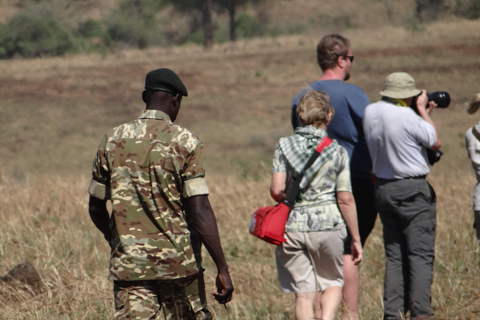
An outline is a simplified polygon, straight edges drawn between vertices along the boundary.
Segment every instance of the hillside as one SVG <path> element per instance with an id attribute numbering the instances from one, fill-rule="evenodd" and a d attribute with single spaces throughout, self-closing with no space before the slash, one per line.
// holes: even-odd
<path id="1" fill-rule="evenodd" d="M 292 30 L 302 24 L 319 25 L 329 25 L 333 28 L 353 28 L 387 24 L 402 25 L 408 24 L 413 18 L 415 10 L 415 0 L 398 1 L 350 0 L 343 1 L 341 7 L 336 0 L 325 0 L 320 2 L 315 0 L 265 0 L 258 5 L 239 8 L 238 13 L 245 11 L 251 13 L 265 23 L 269 23 L 281 27 L 290 24 Z M 64 0 L 46 0 L 42 1 L 34 0 L 0 0 L 0 23 L 5 23 L 14 15 L 27 8 L 47 6 L 53 6 L 55 16 L 71 22 L 83 21 L 89 19 L 101 19 L 109 14 L 121 2 L 117 0 L 84 0 L 80 1 Z M 451 15 L 456 0 L 444 0 L 444 14 L 439 16 L 441 20 Z M 219 23 L 226 23 L 227 19 L 226 14 L 216 12 L 214 18 Z M 166 6 L 164 11 L 169 11 L 169 18 L 180 18 L 180 14 L 171 15 L 170 6 Z"/>

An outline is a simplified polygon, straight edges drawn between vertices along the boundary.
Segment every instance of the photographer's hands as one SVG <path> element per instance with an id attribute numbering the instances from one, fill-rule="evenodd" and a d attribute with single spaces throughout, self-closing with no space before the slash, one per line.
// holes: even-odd
<path id="1" fill-rule="evenodd" d="M 417 109 L 419 113 L 422 117 L 421 112 L 424 111 L 428 114 L 436 107 L 437 107 L 437 103 L 433 101 L 428 101 L 428 98 L 426 90 L 421 90 L 421 94 L 417 97 L 416 102 Z"/>
<path id="2" fill-rule="evenodd" d="M 435 150 L 436 150 L 440 149 L 441 143 L 439 133 L 437 128 L 435 124 L 431 118 L 430 119 L 429 113 L 438 105 L 433 101 L 428 101 L 426 90 L 421 90 L 421 94 L 416 98 L 416 104 L 418 113 L 420 117 L 422 117 L 425 121 L 429 123 L 434 127 L 436 135 L 437 140 L 435 144 L 436 145 L 431 146 L 430 149 Z"/>

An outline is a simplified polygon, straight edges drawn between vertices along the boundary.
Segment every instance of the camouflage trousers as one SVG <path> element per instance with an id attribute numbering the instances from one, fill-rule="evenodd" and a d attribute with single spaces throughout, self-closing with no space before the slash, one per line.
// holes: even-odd
<path id="1" fill-rule="evenodd" d="M 131 320 L 135 319 L 142 320 L 146 319 L 179 320 L 183 319 L 194 320 L 208 320 L 212 319 L 212 315 L 206 307 L 205 296 L 205 292 L 203 284 L 203 273 L 201 276 L 190 277 L 172 280 L 119 281 L 114 281 L 114 289 L 115 309 L 114 320 Z"/>

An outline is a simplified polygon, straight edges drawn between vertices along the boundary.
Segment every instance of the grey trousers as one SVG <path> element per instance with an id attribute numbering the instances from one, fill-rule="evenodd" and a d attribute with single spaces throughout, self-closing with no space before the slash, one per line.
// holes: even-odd
<path id="1" fill-rule="evenodd" d="M 436 199 L 434 190 L 424 178 L 409 178 L 411 179 L 392 180 L 377 179 L 375 189 L 375 203 L 380 215 L 383 226 L 383 234 L 386 259 L 386 265 L 384 285 L 384 320 L 404 319 L 405 314 L 410 311 L 411 319 L 433 315 L 433 311 L 431 307 L 431 287 L 433 275 L 433 267 L 435 251 Z"/>

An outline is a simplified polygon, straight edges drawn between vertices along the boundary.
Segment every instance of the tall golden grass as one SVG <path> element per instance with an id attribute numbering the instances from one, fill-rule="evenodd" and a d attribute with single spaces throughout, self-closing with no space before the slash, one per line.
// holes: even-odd
<path id="1" fill-rule="evenodd" d="M 210 198 L 218 220 L 222 241 L 236 289 L 233 300 L 226 310 L 210 298 L 209 303 L 218 319 L 294 319 L 293 296 L 280 293 L 274 264 L 273 247 L 250 236 L 247 230 L 251 212 L 258 206 L 273 203 L 268 194 L 271 160 L 277 139 L 290 133 L 290 101 L 299 90 L 321 74 L 315 60 L 315 43 L 325 30 L 319 30 L 318 35 L 260 39 L 216 46 L 208 52 L 194 46 L 119 52 L 108 56 L 78 56 L 44 59 L 0 61 L 0 128 L 2 161 L 0 171 L 0 276 L 22 261 L 30 261 L 42 277 L 43 289 L 39 294 L 24 288 L 0 287 L 0 319 L 108 319 L 113 313 L 112 284 L 106 279 L 109 248 L 89 219 L 87 208 L 90 167 L 99 140 L 108 128 L 134 118 L 143 108 L 140 98 L 145 73 L 153 68 L 168 67 L 179 73 L 189 89 L 189 97 L 183 100 L 178 122 L 195 132 L 205 142 L 207 174 L 211 193 Z M 412 32 L 397 28 L 349 30 L 342 33 L 351 39 L 355 57 L 351 82 L 361 86 L 372 101 L 378 100 L 385 76 L 394 71 L 407 71 L 415 77 L 418 86 L 430 91 L 447 90 L 452 96 L 451 106 L 444 110 L 435 110 L 433 117 L 438 125 L 443 144 L 444 157 L 433 166 L 429 179 L 438 196 L 438 225 L 433 293 L 433 305 L 438 319 L 476 319 L 480 317 L 479 276 L 480 251 L 472 229 L 471 195 L 475 181 L 465 149 L 463 135 L 478 117 L 466 115 L 464 104 L 479 90 L 480 38 L 478 21 L 452 21 L 430 25 L 424 31 Z M 361 267 L 360 313 L 361 319 L 381 319 L 384 258 L 380 220 L 365 246 L 365 259 Z M 215 267 L 206 254 L 207 292 L 213 291 Z"/>

